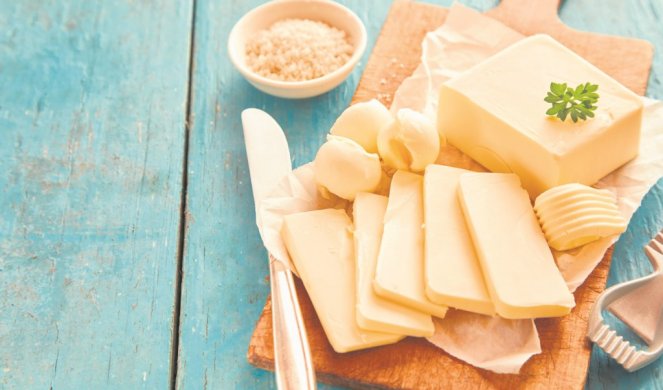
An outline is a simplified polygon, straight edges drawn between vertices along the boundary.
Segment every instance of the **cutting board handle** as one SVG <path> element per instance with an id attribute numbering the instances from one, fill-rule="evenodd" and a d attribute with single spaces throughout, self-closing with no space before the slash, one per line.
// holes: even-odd
<path id="1" fill-rule="evenodd" d="M 554 31 L 557 29 L 568 29 L 558 17 L 558 10 L 562 0 L 502 0 L 498 6 L 486 13 L 492 17 L 506 22 L 509 26 L 526 35 L 529 35 L 535 32 L 548 31 Z"/>

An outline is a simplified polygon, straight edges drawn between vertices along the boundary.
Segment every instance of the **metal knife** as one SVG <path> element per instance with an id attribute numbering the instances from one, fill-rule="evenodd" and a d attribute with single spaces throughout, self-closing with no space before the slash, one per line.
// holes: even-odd
<path id="1" fill-rule="evenodd" d="M 272 317 L 276 382 L 279 389 L 294 390 L 316 388 L 315 374 L 312 364 L 309 346 L 291 271 L 285 263 L 270 254 L 269 258 L 272 305 Z M 287 141 L 281 128 L 271 116 L 258 109 L 250 108 L 243 111 L 241 115 L 256 213 L 258 217 L 260 203 L 292 169 Z"/>

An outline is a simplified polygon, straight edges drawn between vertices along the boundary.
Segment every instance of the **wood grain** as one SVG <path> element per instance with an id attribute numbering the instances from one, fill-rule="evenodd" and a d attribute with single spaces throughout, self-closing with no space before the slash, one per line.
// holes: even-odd
<path id="1" fill-rule="evenodd" d="M 299 296 L 307 328 L 315 366 L 320 380 L 337 385 L 353 387 L 377 387 L 413 389 L 430 388 L 579 388 L 585 383 L 591 349 L 585 337 L 588 313 L 599 292 L 604 289 L 610 262 L 610 251 L 580 289 L 575 294 L 577 305 L 570 315 L 562 318 L 537 320 L 543 353 L 530 359 L 523 368 L 520 375 L 499 375 L 464 364 L 423 340 L 410 338 L 394 345 L 341 355 L 334 353 L 327 341 L 304 289 L 300 285 Z M 397 87 L 419 64 L 420 43 L 425 33 L 441 25 L 447 14 L 446 9 L 430 5 L 402 1 L 394 3 L 382 30 L 353 100 L 358 101 L 377 98 L 388 105 Z M 273 369 L 273 352 L 270 303 L 268 303 L 256 326 L 248 352 L 248 360 L 257 367 Z M 650 61 L 627 81 L 632 83 L 629 87 L 644 94 L 651 59 L 650 52 L 638 58 Z M 617 77 L 625 74 L 622 69 L 601 63 L 596 65 Z M 573 48 L 582 55 L 595 49 L 589 40 L 590 44 Z M 557 36 L 566 45 L 565 39 L 576 39 L 576 34 Z M 499 8 L 493 12 L 505 17 Z M 624 43 L 619 37 L 612 44 Z M 549 1 L 549 5 L 554 5 L 556 10 L 557 2 Z"/>
<path id="2" fill-rule="evenodd" d="M 171 365 L 180 202 L 185 133 L 185 120 L 192 2 L 161 0 L 137 2 L 124 0 L 110 2 L 25 0 L 0 2 L 0 214 L 0 389 L 34 389 L 167 388 L 171 381 Z"/>
<path id="3" fill-rule="evenodd" d="M 240 117 L 241 110 L 251 107 L 261 108 L 274 116 L 286 133 L 294 167 L 311 160 L 335 119 L 349 103 L 369 54 L 346 82 L 323 96 L 304 100 L 290 100 L 275 98 L 260 92 L 246 82 L 232 66 L 226 54 L 226 41 L 230 30 L 239 17 L 265 0 L 203 0 L 196 2 L 194 68 L 192 83 L 192 112 L 189 149 L 187 204 L 188 219 L 184 247 L 180 334 L 177 387 L 183 389 L 258 389 L 275 387 L 273 376 L 251 366 L 246 361 L 246 350 L 255 322 L 260 315 L 269 290 L 268 261 L 257 230 Z M 388 9 L 384 0 L 362 0 L 357 13 L 365 23 L 370 37 L 367 54 L 371 49 Z"/>
<path id="4" fill-rule="evenodd" d="M 169 388 L 171 376 L 170 359 L 176 355 L 171 340 L 177 249 L 183 151 L 190 34 L 195 23 L 189 157 L 188 224 L 185 249 L 177 386 L 181 388 L 274 388 L 273 373 L 253 368 L 245 359 L 246 348 L 268 292 L 266 255 L 256 231 L 239 118 L 242 109 L 251 106 L 268 110 L 286 129 L 295 167 L 311 160 L 336 116 L 349 104 L 369 54 L 344 85 L 325 95 L 301 101 L 286 101 L 261 94 L 242 79 L 227 59 L 225 43 L 230 28 L 241 15 L 265 0 L 195 0 L 195 19 L 191 14 L 194 1 L 153 0 L 85 1 L 23 0 L 0 2 L 0 290 L 0 389 Z M 576 28 L 648 39 L 663 53 L 663 3 L 658 0 L 565 0 L 560 9 L 561 20 Z M 639 248 L 648 235 L 663 227 L 663 184 L 661 180 L 633 219 L 634 228 L 616 244 L 609 283 L 630 279 L 649 271 Z M 641 388 L 663 390 L 663 361 L 629 375 L 599 351 L 594 352 L 587 382 L 588 389 Z M 354 10 L 367 26 L 370 50 L 381 28 L 391 2 L 381 0 L 339 0 Z M 656 54 L 648 91 L 650 97 L 663 99 L 663 56 Z M 499 0 L 462 0 L 467 5 L 484 11 L 496 5 Z M 376 79 L 369 97 L 381 92 L 381 79 Z M 448 7 L 452 0 L 430 0 Z M 395 83 L 387 73 L 384 82 Z"/>

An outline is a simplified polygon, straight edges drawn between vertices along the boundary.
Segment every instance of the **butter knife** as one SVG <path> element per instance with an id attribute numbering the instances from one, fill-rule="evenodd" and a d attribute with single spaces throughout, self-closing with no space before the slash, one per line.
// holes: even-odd
<path id="1" fill-rule="evenodd" d="M 276 382 L 279 389 L 289 390 L 316 389 L 315 373 L 312 364 L 309 347 L 292 274 L 287 264 L 270 254 L 269 260 L 275 366 Z M 273 118 L 262 110 L 250 108 L 243 111 L 241 115 L 257 220 L 259 220 L 260 204 L 265 197 L 276 188 L 277 183 L 292 171 L 290 155 L 285 136 L 281 128 Z"/>

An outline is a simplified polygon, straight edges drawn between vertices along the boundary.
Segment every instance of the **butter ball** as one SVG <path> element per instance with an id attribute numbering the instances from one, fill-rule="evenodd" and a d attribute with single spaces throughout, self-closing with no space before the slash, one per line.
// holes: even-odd
<path id="1" fill-rule="evenodd" d="M 356 141 L 343 137 L 329 135 L 326 142 L 320 147 L 313 163 L 315 178 L 317 184 L 332 193 L 342 198 L 352 201 L 358 192 L 373 192 L 379 185 L 382 174 L 380 161 L 377 154 L 366 152 Z"/>
<path id="2" fill-rule="evenodd" d="M 404 108 L 397 112 L 395 121 L 389 126 L 382 129 L 378 136 L 378 147 L 379 153 L 386 165 L 392 168 L 417 172 L 423 171 L 426 166 L 436 161 L 440 148 L 440 138 L 431 120 L 422 114 L 410 109 Z"/>
<path id="3" fill-rule="evenodd" d="M 373 99 L 369 101 L 357 103 L 345 109 L 335 122 L 330 131 L 331 134 L 348 138 L 353 140 L 363 147 L 368 153 L 378 153 L 377 140 L 379 131 L 393 122 L 394 118 L 388 109 L 381 103 L 377 100 Z"/>

